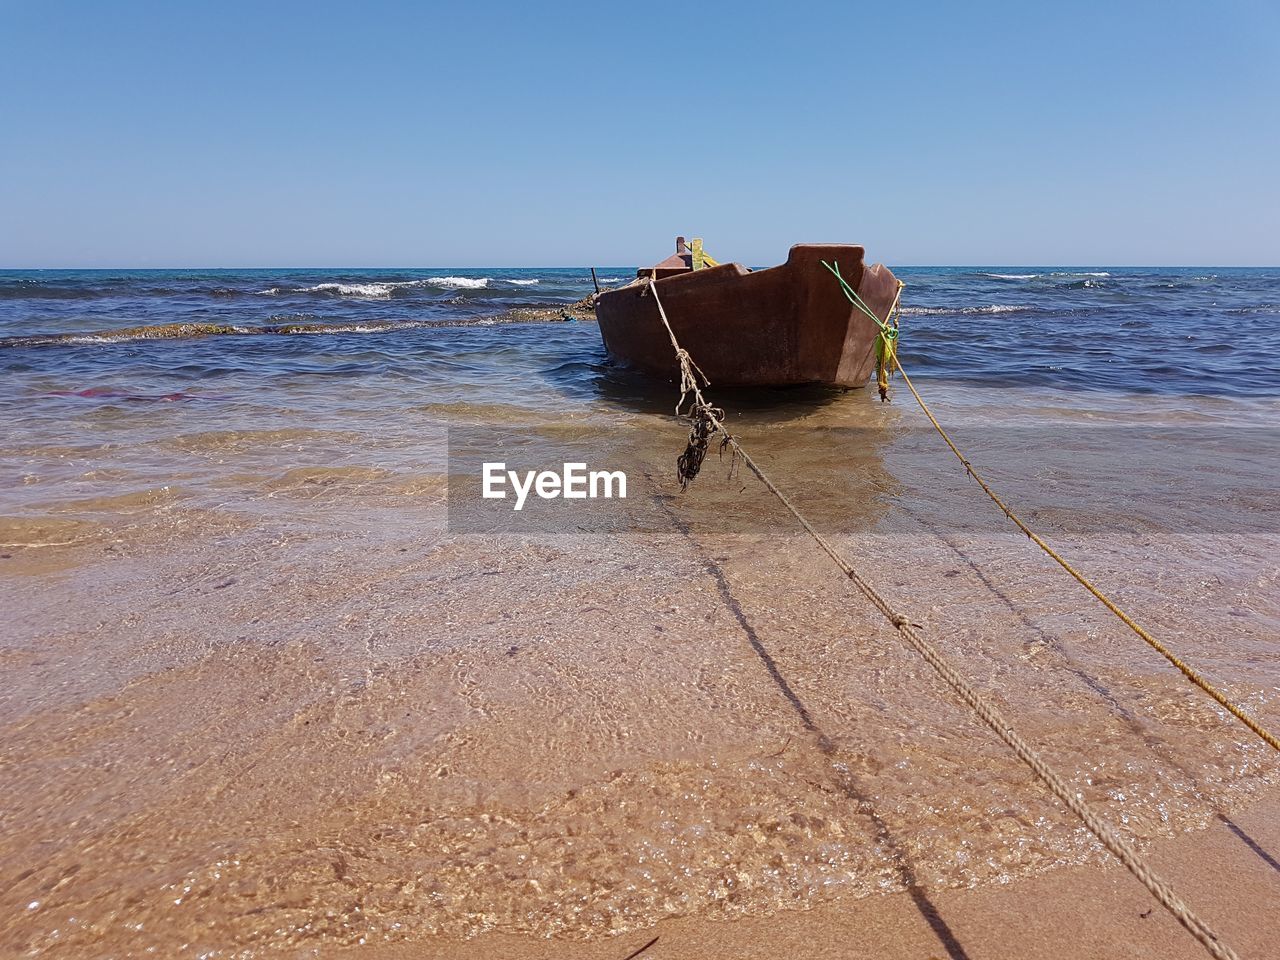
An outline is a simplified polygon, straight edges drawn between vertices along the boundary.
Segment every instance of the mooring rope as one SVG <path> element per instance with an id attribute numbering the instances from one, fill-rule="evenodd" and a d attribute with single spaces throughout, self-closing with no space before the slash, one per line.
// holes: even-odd
<path id="1" fill-rule="evenodd" d="M 847 298 L 878 325 L 888 358 L 889 373 L 896 369 L 928 420 L 966 470 L 967 475 L 976 481 L 982 490 L 1023 533 L 1137 635 L 1175 667 L 1187 678 L 1275 750 L 1280 751 L 1280 740 L 1247 712 L 1137 622 L 1025 523 L 990 486 L 964 455 L 934 415 L 902 366 L 897 351 L 897 327 L 887 322 L 882 322 L 840 275 L 837 263 L 834 267 L 824 264 L 840 282 Z M 892 318 L 899 305 L 904 284 L 900 281 L 887 317 Z"/>
<path id="2" fill-rule="evenodd" d="M 689 417 L 709 421 L 723 441 L 784 506 L 854 585 L 978 716 L 1122 864 L 1140 881 L 1149 892 L 1216 960 L 1239 960 L 1238 955 L 1217 936 L 1149 866 L 1136 850 L 1090 808 L 1009 723 L 992 703 L 982 696 L 927 638 L 912 627 L 909 619 L 897 611 L 807 519 L 761 469 L 723 425 L 723 412 L 711 406 L 703 397 L 694 372 L 699 373 L 688 353 L 680 347 L 654 284 L 648 286 L 673 345 L 681 369 L 682 395 L 691 391 L 695 399 Z M 704 385 L 711 382 L 702 374 Z"/>

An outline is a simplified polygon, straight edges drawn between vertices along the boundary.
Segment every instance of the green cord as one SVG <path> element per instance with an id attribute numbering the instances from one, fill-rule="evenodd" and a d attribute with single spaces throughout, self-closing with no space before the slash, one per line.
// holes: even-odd
<path id="1" fill-rule="evenodd" d="M 848 300 L 857 307 L 872 320 L 887 338 L 892 339 L 896 336 L 897 331 L 880 320 L 877 316 L 851 287 L 839 272 L 838 261 L 833 261 L 834 266 L 824 261 L 819 262 L 834 275 L 839 282 Z"/>

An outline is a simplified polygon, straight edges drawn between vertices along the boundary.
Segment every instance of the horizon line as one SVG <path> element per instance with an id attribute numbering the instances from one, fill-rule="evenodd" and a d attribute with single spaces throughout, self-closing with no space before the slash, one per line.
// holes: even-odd
<path id="1" fill-rule="evenodd" d="M 262 270 L 491 270 L 525 269 L 572 270 L 631 270 L 642 269 L 636 265 L 596 264 L 505 264 L 465 265 L 456 264 L 398 265 L 354 264 L 328 265 L 306 264 L 268 265 L 161 265 L 132 266 L 126 265 L 96 266 L 0 266 L 0 272 L 185 270 L 189 271 L 212 270 L 237 271 Z M 903 263 L 887 264 L 893 268 L 981 268 L 1004 267 L 1024 269 L 1038 267 L 1078 268 L 1091 267 L 1107 267 L 1115 269 L 1241 269 L 1280 270 L 1280 264 L 1133 263 L 1127 264 L 1100 262 L 1058 263 L 1045 262 L 1029 263 L 996 262 L 980 263 Z"/>

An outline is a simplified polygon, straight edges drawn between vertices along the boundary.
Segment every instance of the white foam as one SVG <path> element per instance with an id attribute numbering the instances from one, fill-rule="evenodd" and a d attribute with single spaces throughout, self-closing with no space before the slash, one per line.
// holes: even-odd
<path id="1" fill-rule="evenodd" d="M 488 286 L 489 278 L 473 278 L 449 276 L 443 277 L 433 277 L 423 281 L 411 281 L 407 285 L 435 285 L 447 288 L 480 289 Z"/>
<path id="2" fill-rule="evenodd" d="M 444 289 L 481 289 L 488 286 L 491 278 L 473 278 L 449 276 L 442 276 L 418 280 L 359 283 L 345 283 L 329 282 L 303 288 L 272 287 L 258 292 L 260 295 L 277 296 L 298 293 L 328 293 L 340 296 L 367 299 L 387 299 L 393 296 L 395 290 L 403 288 L 424 287 L 434 287 Z M 539 282 L 535 279 L 531 281 L 511 281 L 516 283 Z"/>
<path id="3" fill-rule="evenodd" d="M 989 273 L 985 273 L 984 276 L 992 278 L 1003 279 L 1014 279 L 1018 280 L 1027 279 L 1032 279 L 1041 275 L 1039 274 L 1011 274 Z"/>
<path id="4" fill-rule="evenodd" d="M 1023 305 L 1009 305 L 995 304 L 986 306 L 957 308 L 939 307 L 903 307 L 900 312 L 906 315 L 925 315 L 984 314 L 995 314 L 1027 311 L 1033 308 Z"/>
<path id="5" fill-rule="evenodd" d="M 352 284 L 332 283 L 324 283 L 305 289 L 301 292 L 321 292 L 336 293 L 341 296 L 347 296 L 374 299 L 384 299 L 389 297 L 397 284 L 385 283 Z"/>
<path id="6" fill-rule="evenodd" d="M 540 282 L 538 278 L 534 278 L 532 279 L 513 279 L 505 281 L 512 284 L 524 286 L 529 285 L 534 285 Z"/>
<path id="7" fill-rule="evenodd" d="M 345 296 L 380 299 L 389 297 L 395 284 L 380 284 L 376 283 L 362 284 L 325 283 L 304 288 L 273 287 L 257 292 L 261 295 L 277 296 L 301 293 L 333 293 L 341 296 Z"/>

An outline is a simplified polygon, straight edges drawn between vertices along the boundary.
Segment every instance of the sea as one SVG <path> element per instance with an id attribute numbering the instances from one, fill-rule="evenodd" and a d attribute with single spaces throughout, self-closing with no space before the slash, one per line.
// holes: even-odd
<path id="1" fill-rule="evenodd" d="M 0 766 L 0 883 L 17 906 L 0 919 L 0 943 L 16 955 L 224 957 L 319 956 L 342 946 L 463 941 L 490 933 L 573 942 L 646 931 L 663 920 L 762 917 L 850 898 L 1005 884 L 1106 855 L 861 599 L 730 451 L 709 447 L 700 476 L 683 490 L 674 470 L 690 428 L 677 414 L 679 378 L 642 378 L 614 364 L 577 303 L 594 290 L 589 268 L 530 268 L 0 271 Z M 1098 266 L 903 267 L 902 367 L 967 457 L 1008 503 L 1132 615 L 1274 730 L 1280 723 L 1280 439 L 1280 269 Z M 1054 566 L 986 500 L 895 376 L 884 404 L 873 389 L 704 390 L 754 461 L 896 606 L 910 617 L 1097 809 L 1140 847 L 1225 822 L 1248 858 L 1261 849 L 1232 818 L 1276 785 L 1274 756 Z M 628 473 L 628 496 L 557 512 L 460 510 L 481 461 L 553 467 L 571 457 Z M 628 283 L 634 267 L 595 267 L 604 287 Z"/>
<path id="2" fill-rule="evenodd" d="M 529 400 L 568 389 L 588 393 L 610 366 L 594 328 L 584 324 L 557 328 L 499 321 L 511 309 L 566 306 L 593 292 L 588 268 L 395 269 L 391 270 L 0 270 L 0 345 L 8 403 L 98 388 L 138 396 L 181 395 L 183 399 L 288 404 L 289 386 L 308 376 L 342 378 L 349 386 L 377 381 L 412 381 L 419 397 L 486 397 L 518 375 Z M 896 267 L 905 282 L 903 358 L 928 379 L 1061 391 L 1114 392 L 1167 396 L 1257 398 L 1280 394 L 1280 269 L 1087 267 Z M 598 268 L 605 287 L 628 281 L 634 268 Z"/>
<path id="3" fill-rule="evenodd" d="M 66 481 L 85 493 L 85 469 L 103 452 L 114 462 L 137 458 L 138 479 L 161 487 L 175 464 L 150 452 L 174 437 L 229 436 L 300 430 L 293 466 L 400 471 L 448 468 L 447 442 L 425 448 L 405 440 L 433 430 L 480 455 L 492 440 L 483 426 L 575 424 L 588 441 L 674 408 L 674 383 L 637 378 L 611 361 L 593 322 L 553 322 L 594 289 L 588 268 L 442 268 L 402 270 L 60 270 L 0 272 L 0 453 L 18 476 L 5 486 L 0 513 L 23 516 Z M 1187 447 L 1192 434 L 1219 446 L 1236 436 L 1239 457 L 1271 456 L 1280 387 L 1280 268 L 984 267 L 904 267 L 901 356 L 905 368 L 954 426 L 979 428 L 974 442 L 992 444 L 994 422 L 1011 448 L 1039 450 L 1045 459 L 1072 445 L 1077 425 L 1112 425 L 1119 431 L 1103 447 L 1131 446 L 1135 430 L 1164 430 L 1163 448 Z M 923 419 L 899 420 L 903 406 L 872 415 L 865 390 L 846 395 L 819 388 L 725 394 L 712 385 L 712 396 L 747 427 L 820 417 L 825 427 L 865 431 L 872 439 L 911 432 Z M 187 488 L 206 489 L 220 479 L 218 463 L 187 464 L 181 474 Z M 595 271 L 605 288 L 629 281 L 635 268 L 605 267 Z M 264 451 L 264 478 L 280 462 L 279 450 Z M 359 432 L 362 444 L 323 439 Z M 1132 486 L 1111 491 L 1131 498 Z"/>

